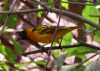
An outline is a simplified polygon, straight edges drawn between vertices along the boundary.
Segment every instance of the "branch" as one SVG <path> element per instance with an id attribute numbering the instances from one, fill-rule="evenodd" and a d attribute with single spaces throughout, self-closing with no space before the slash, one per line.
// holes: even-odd
<path id="1" fill-rule="evenodd" d="M 95 27 L 95 28 L 100 30 L 100 24 L 97 24 L 79 15 L 75 13 L 71 12 L 67 10 L 65 10 L 67 11 L 54 8 L 51 8 L 47 6 L 47 5 L 42 2 L 34 0 L 36 1 L 34 2 L 36 2 L 42 6 L 44 7 L 44 9 L 48 10 L 46 11 L 54 12 L 61 15 L 67 16 L 75 20 L 85 22 L 87 24 L 93 26 L 91 27 Z"/>
<path id="2" fill-rule="evenodd" d="M 26 14 L 34 12 L 44 11 L 44 9 L 28 9 L 26 10 L 14 11 L 13 12 L 5 11 L 0 11 L 0 14 L 8 14 L 12 15 L 21 14 Z"/>
<path id="3" fill-rule="evenodd" d="M 76 4 L 83 5 L 94 6 L 98 4 L 100 4 L 100 2 L 96 2 L 94 5 L 93 2 L 89 1 L 91 3 L 84 3 L 78 2 L 74 1 L 76 2 L 68 1 L 61 1 L 64 3 Z M 83 1 L 86 2 L 88 1 Z"/>
<path id="4" fill-rule="evenodd" d="M 0 32 L 0 35 L 2 35 L 7 24 L 9 16 L 11 15 L 8 13 L 4 21 L 3 27 L 2 28 Z M 13 10 L 13 8 L 16 2 L 16 0 L 13 0 L 11 6 L 10 4 L 10 8 L 8 12 L 12 12 Z"/>
<path id="5" fill-rule="evenodd" d="M 25 53 L 21 54 L 25 56 L 26 56 L 30 54 L 33 54 L 43 52 L 50 50 L 63 49 L 71 48 L 83 46 L 97 50 L 100 50 L 100 47 L 95 46 L 91 44 L 83 43 L 79 44 L 71 45 L 62 46 L 58 47 L 60 46 L 52 46 L 52 48 L 50 47 L 45 47 L 47 48 L 42 47 L 45 49 L 41 50 L 38 50 Z M 49 50 L 49 48 L 50 48 L 50 49 Z"/>
<path id="6" fill-rule="evenodd" d="M 86 23 L 85 24 L 91 25 L 92 27 L 96 27 L 95 28 L 100 30 L 100 24 L 95 23 L 77 14 L 69 11 L 68 10 L 64 11 L 66 10 L 62 10 L 54 8 L 49 8 L 47 5 L 46 7 L 44 3 L 36 1 L 38 2 L 38 3 L 44 7 L 45 6 L 45 9 L 31 9 L 18 11 L 14 12 L 4 11 L 0 12 L 0 14 L 25 14 L 33 12 L 45 11 L 54 12 L 58 14 L 66 16 L 78 21 L 82 21 Z"/>

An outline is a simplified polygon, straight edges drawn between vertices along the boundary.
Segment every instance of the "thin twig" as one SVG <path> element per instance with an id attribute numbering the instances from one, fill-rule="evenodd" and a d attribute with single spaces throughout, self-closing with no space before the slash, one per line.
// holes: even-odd
<path id="1" fill-rule="evenodd" d="M 51 50 L 64 49 L 72 48 L 77 47 L 83 46 L 89 48 L 97 50 L 100 50 L 100 47 L 94 46 L 95 45 L 84 43 L 80 43 L 82 44 L 77 44 L 71 45 L 61 46 L 59 49 L 59 46 L 52 46 Z M 25 56 L 26 56 L 26 55 L 38 53 L 48 51 L 50 47 L 46 47 L 45 49 L 43 46 L 44 50 L 38 50 L 25 53 L 21 54 Z"/>
<path id="2" fill-rule="evenodd" d="M 72 12 L 65 10 L 67 11 L 54 8 L 51 8 L 47 6 L 47 5 L 42 2 L 34 0 L 36 1 L 36 2 L 40 4 L 40 5 L 44 7 L 44 9 L 48 10 L 46 11 L 55 12 L 57 14 L 63 15 L 71 18 L 77 21 L 82 21 L 86 23 L 84 24 L 92 25 L 90 26 L 97 28 L 95 29 L 100 29 L 100 24 L 97 24 L 83 17 L 78 14 Z"/>
<path id="3" fill-rule="evenodd" d="M 71 18 L 78 21 L 82 21 L 86 23 L 83 24 L 86 24 L 91 25 L 91 26 L 96 28 L 99 29 L 100 29 L 100 25 L 93 22 L 79 15 L 72 12 L 66 10 L 66 11 L 54 8 L 49 8 L 47 5 L 45 9 L 31 9 L 18 11 L 14 12 L 10 12 L 4 11 L 0 12 L 0 14 L 8 14 L 6 13 L 11 14 L 19 14 L 17 13 L 24 14 L 34 12 L 42 11 L 46 10 L 45 11 L 55 12 L 55 13 L 63 15 Z M 43 6 L 45 4 L 43 3 L 42 3 Z M 39 1 L 39 4 L 42 4 L 40 3 Z"/>
<path id="4" fill-rule="evenodd" d="M 3 33 L 8 21 L 8 19 L 10 15 L 9 13 L 8 12 L 8 14 L 5 20 L 1 31 L 0 30 L 0 35 L 2 35 L 2 33 Z M 13 9 L 16 2 L 16 0 L 14 0 L 10 6 L 9 12 L 11 12 L 12 12 Z"/>
<path id="5" fill-rule="evenodd" d="M 100 54 L 100 52 L 96 52 L 96 53 L 87 59 L 80 63 L 80 64 L 84 64 L 85 63 L 99 54 Z"/>
<path id="6" fill-rule="evenodd" d="M 93 2 L 89 2 L 92 4 L 86 3 L 88 4 L 84 3 L 78 2 L 66 1 L 61 1 L 64 3 L 69 3 L 74 4 L 83 5 L 94 6 L 98 4 L 100 4 L 100 2 L 98 3 L 97 1 L 94 5 Z"/>
<path id="7" fill-rule="evenodd" d="M 96 52 L 96 53 L 87 59 L 78 64 L 77 67 L 79 67 L 88 61 L 93 58 L 99 54 L 100 54 L 100 52 Z"/>
<path id="8" fill-rule="evenodd" d="M 21 14 L 26 14 L 34 12 L 44 11 L 44 9 L 27 9 L 25 10 L 20 10 L 16 11 L 18 10 L 12 12 L 6 11 L 0 11 L 0 14 L 8 14 L 12 15 Z"/>
<path id="9" fill-rule="evenodd" d="M 86 22 L 83 24 L 86 24 L 91 25 L 91 26 L 96 28 L 99 29 L 100 29 L 100 25 L 91 21 L 88 19 L 84 18 L 84 17 L 72 12 L 65 10 L 67 11 L 63 10 L 62 10 L 54 8 L 48 8 L 46 9 L 30 9 L 24 10 L 13 12 L 4 11 L 0 12 L 0 14 L 11 14 L 9 15 L 14 14 L 27 14 L 33 12 L 45 11 L 49 10 L 47 11 L 58 13 L 56 14 L 60 14 L 71 18 L 74 20 Z M 76 22 L 76 24 L 77 24 L 77 23 Z"/>

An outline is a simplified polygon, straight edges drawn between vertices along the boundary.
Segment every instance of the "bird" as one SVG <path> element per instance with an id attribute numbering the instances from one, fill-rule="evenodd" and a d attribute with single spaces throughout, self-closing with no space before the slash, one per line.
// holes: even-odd
<path id="1" fill-rule="evenodd" d="M 58 29 L 57 26 L 50 26 L 42 25 L 38 25 L 38 26 L 26 28 L 21 31 L 16 32 L 18 33 L 18 34 L 21 38 L 21 39 L 25 40 L 29 40 L 37 43 L 39 42 L 44 43 L 51 43 L 52 41 L 54 32 L 56 28 L 57 28 L 56 33 L 55 34 L 55 38 L 54 38 L 56 43 L 57 42 L 58 42 L 61 37 L 67 33 L 72 31 L 73 30 L 79 28 L 77 26 L 71 27 L 59 26 Z"/>

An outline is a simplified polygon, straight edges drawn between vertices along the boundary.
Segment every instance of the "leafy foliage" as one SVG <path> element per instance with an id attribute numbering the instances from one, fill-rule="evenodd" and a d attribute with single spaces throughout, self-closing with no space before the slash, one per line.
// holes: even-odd
<path id="1" fill-rule="evenodd" d="M 86 5 L 83 11 L 83 16 L 88 19 L 96 23 L 98 23 L 99 19 L 98 17 L 93 17 L 90 15 L 98 15 L 100 13 L 98 9 L 97 10 L 95 6 L 90 6 Z M 87 28 L 92 30 L 94 28 L 90 26 L 91 25 L 86 25 Z M 90 4 L 92 3 L 87 3 Z"/>
<path id="2" fill-rule="evenodd" d="M 67 54 L 70 56 L 74 55 L 79 57 L 83 58 L 85 54 L 95 52 L 95 50 L 93 49 L 81 46 L 82 47 L 74 47 L 66 50 Z"/>
<path id="3" fill-rule="evenodd" d="M 82 65 L 78 67 L 76 67 L 71 69 L 70 71 L 84 71 L 85 67 Z"/>
<path id="4" fill-rule="evenodd" d="M 14 43 L 16 54 L 18 55 L 22 53 L 23 53 L 23 49 L 19 43 L 15 40 L 12 38 L 13 43 Z"/>
<path id="5" fill-rule="evenodd" d="M 99 30 L 95 32 L 94 39 L 98 42 L 100 42 L 100 31 Z"/>
<path id="6" fill-rule="evenodd" d="M 12 36 L 10 37 L 11 41 L 12 46 L 13 44 L 13 49 L 9 47 L 8 47 L 5 45 L 0 41 L 0 53 L 2 53 L 5 57 L 7 61 L 7 62 L 12 64 L 17 68 L 20 70 L 24 70 L 25 67 L 23 63 L 17 62 L 17 56 L 22 56 L 25 51 L 26 53 L 27 49 L 25 50 L 23 49 L 23 45 L 18 41 L 16 41 L 17 38 L 14 38 L 13 40 Z M 9 29 L 13 28 L 14 30 L 16 26 L 17 25 L 19 24 L 22 25 L 22 21 L 23 21 L 25 25 L 26 21 L 30 21 L 31 20 L 27 17 L 30 15 L 26 14 L 23 14 L 22 17 L 21 17 L 19 15 L 15 15 L 1 14 L 0 17 L 0 24 L 3 24 L 1 25 L 0 25 L 0 29 L 3 25 L 3 27 L 7 27 Z M 95 8 L 95 6 L 92 2 L 92 0 L 87 0 L 91 2 L 87 2 L 83 11 L 82 16 L 84 16 L 86 18 L 91 20 L 92 22 L 99 23 L 99 17 L 90 16 L 93 15 L 98 15 L 100 14 L 100 10 Z M 89 48 L 81 46 L 81 47 L 66 48 L 63 51 L 64 52 L 66 56 L 72 56 L 74 55 L 83 59 L 84 59 L 84 57 L 87 53 L 96 52 L 96 50 Z M 48 61 L 42 60 L 34 61 L 35 60 L 33 59 L 32 59 L 33 61 L 32 62 L 36 63 L 37 65 L 41 65 L 46 66 L 48 63 L 49 59 L 51 56 L 53 61 L 54 59 L 54 61 L 58 59 L 57 66 L 58 69 L 56 70 L 60 70 L 60 69 L 63 64 L 64 58 L 61 60 L 60 58 L 62 53 L 61 53 L 62 51 L 60 50 L 54 50 L 54 51 L 50 53 L 53 55 L 50 55 L 50 54 L 46 52 L 46 55 L 47 53 L 49 57 L 50 56 L 49 58 L 48 56 Z M 83 30 L 85 31 L 87 29 L 93 33 L 93 41 L 98 42 L 100 42 L 100 31 L 98 30 L 94 31 L 95 29 L 96 28 L 89 26 L 91 25 L 85 25 L 86 27 L 87 28 Z M 72 43 L 73 35 L 72 37 L 72 32 L 67 33 L 65 36 L 64 36 L 62 40 L 61 39 L 58 41 L 62 41 L 61 44 L 62 46 L 71 45 Z M 22 2 L 26 4 L 27 2 L 28 8 L 25 4 L 21 9 L 21 10 L 26 9 L 24 10 L 29 9 L 33 9 L 29 6 L 34 7 L 34 3 L 36 5 L 35 7 L 35 8 L 40 9 L 44 8 L 43 7 L 37 4 L 33 1 L 32 1 L 33 3 L 31 4 L 31 1 L 26 0 L 27 1 L 23 2 L 24 0 L 23 1 L 21 0 Z M 34 16 L 35 16 L 37 20 L 35 20 L 38 24 L 38 21 L 40 23 L 39 24 L 43 22 L 40 22 L 44 20 L 44 18 L 42 20 L 38 19 L 38 17 L 40 18 L 44 17 L 44 15 L 49 11 L 38 11 L 40 12 L 35 12 L 37 13 L 31 12 L 35 14 Z M 5 62 L 0 62 L 0 70 L 5 71 L 9 71 L 10 66 Z M 63 10 L 67 9 L 68 11 L 68 5 L 72 3 L 67 3 L 71 0 L 62 0 L 60 1 L 61 7 L 59 8 L 64 8 Z M 10 5 L 11 7 L 10 3 L 11 4 L 9 0 L 3 0 L 4 4 L 3 11 L 9 11 Z M 42 1 L 46 3 L 47 3 L 48 7 L 53 8 L 56 4 L 55 5 L 54 0 L 46 0 L 48 1 Z M 82 64 L 80 67 L 72 68 L 72 70 L 70 71 L 84 71 L 84 67 L 85 68 Z M 20 5 L 20 1 L 19 0 L 18 5 L 19 6 L 15 5 L 17 10 L 17 6 L 19 8 Z M 32 45 L 31 44 L 27 47 L 25 43 L 25 46 L 28 48 L 29 47 L 33 45 L 33 42 Z M 18 23 L 19 19 L 19 18 L 20 17 L 20 18 L 21 23 Z M 75 1 L 78 2 L 82 0 L 80 0 Z M 31 58 L 30 54 L 28 57 L 30 57 L 30 60 Z M 30 41 L 27 43 L 31 43 L 31 41 Z M 87 5 L 90 4 L 91 4 L 91 6 Z M 26 27 L 29 27 L 27 26 L 23 25 Z M 54 45 L 55 47 L 55 43 L 54 41 Z M 32 50 L 32 51 L 34 50 L 32 47 Z M 47 29 L 48 30 L 43 30 L 45 31 L 49 30 Z M 16 36 L 17 37 L 17 34 L 15 34 Z M 99 2 L 99 1 L 100 0 L 96 1 Z M 8 36 L 8 35 L 9 34 L 5 35 Z M 29 49 L 30 51 L 31 51 L 31 49 Z M 12 70 L 17 70 L 15 69 L 14 69 Z M 17 32 L 13 32 L 14 33 L 15 33 Z M 8 41 L 10 42 L 9 39 Z M 38 47 L 37 44 L 36 46 Z M 19 16 L 19 17 L 16 17 L 18 16 Z M 33 20 L 35 19 L 31 19 Z M 6 21 L 7 19 L 7 23 Z M 46 23 L 48 23 L 47 21 Z M 53 23 L 55 23 L 54 21 Z M 33 27 L 32 25 L 31 27 Z M 41 31 L 40 29 L 39 31 Z M 0 32 L 2 32 L 1 30 Z M 11 31 L 11 35 L 12 33 Z M 44 33 L 43 31 L 42 33 Z M 2 36 L 1 34 L 0 36 Z M 78 36 L 80 36 L 79 34 Z M 40 50 L 42 50 L 41 48 Z M 29 52 L 31 53 L 33 52 L 31 52 Z M 95 4 L 95 1 L 94 2 Z M 33 22 L 34 24 L 34 21 Z M 33 56 L 34 58 L 34 55 Z"/>
<path id="7" fill-rule="evenodd" d="M 61 45 L 70 45 L 72 41 L 72 33 L 70 32 L 68 33 L 64 36 L 62 40 Z"/>

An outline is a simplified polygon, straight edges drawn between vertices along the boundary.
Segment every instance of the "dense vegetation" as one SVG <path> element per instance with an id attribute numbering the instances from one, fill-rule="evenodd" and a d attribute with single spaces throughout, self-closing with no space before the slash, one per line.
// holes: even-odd
<path id="1" fill-rule="evenodd" d="M 32 71 L 36 69 L 44 71 L 84 71 L 88 66 L 90 64 L 98 59 L 100 60 L 100 57 L 96 58 L 99 54 L 100 46 L 100 1 L 98 0 L 1 0 L 0 3 L 0 71 Z M 19 36 L 19 32 L 23 30 L 24 30 L 24 34 Z M 32 28 L 31 32 L 26 30 L 29 29 Z M 73 25 L 75 29 L 67 27 L 73 27 Z M 20 38 L 24 36 L 24 39 Z M 71 66 L 72 67 L 67 67 L 67 66 Z M 67 30 L 63 29 L 67 28 Z M 65 34 L 62 33 L 66 32 L 65 33 Z M 39 43 L 42 42 L 41 44 Z"/>

